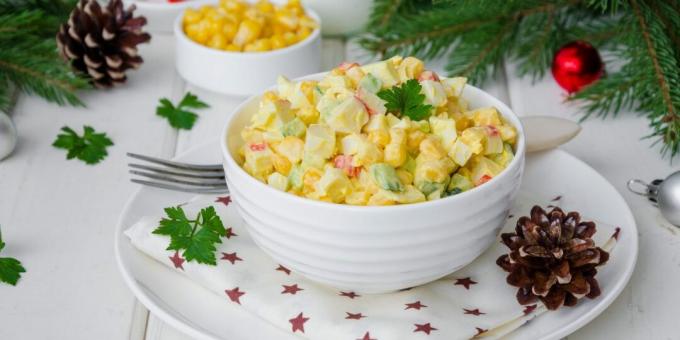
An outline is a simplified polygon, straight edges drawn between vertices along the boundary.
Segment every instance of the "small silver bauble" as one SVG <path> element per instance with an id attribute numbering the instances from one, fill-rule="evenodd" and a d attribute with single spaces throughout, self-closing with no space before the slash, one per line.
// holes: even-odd
<path id="1" fill-rule="evenodd" d="M 628 188 L 632 192 L 646 197 L 658 206 L 663 216 L 671 223 L 676 226 L 680 227 L 680 171 L 676 171 L 663 180 L 659 179 L 653 181 L 649 184 L 639 179 L 633 179 L 628 182 Z"/>
<path id="2" fill-rule="evenodd" d="M 0 110 L 0 160 L 1 160 L 8 156 L 14 149 L 16 145 L 17 139 L 17 132 L 12 120 L 7 114 Z"/>

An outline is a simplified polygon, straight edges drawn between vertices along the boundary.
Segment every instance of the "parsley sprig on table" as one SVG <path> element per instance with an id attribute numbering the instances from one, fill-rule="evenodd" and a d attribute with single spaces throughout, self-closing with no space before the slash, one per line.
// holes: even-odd
<path id="1" fill-rule="evenodd" d="M 22 266 L 21 262 L 14 258 L 0 258 L 0 282 L 4 282 L 11 285 L 16 285 L 21 276 L 21 273 L 26 272 L 25 268 Z M 5 246 L 5 244 L 2 239 L 2 235 L 0 231 L 0 253 Z"/>
<path id="2" fill-rule="evenodd" d="M 393 113 L 398 116 L 406 116 L 416 121 L 426 119 L 430 116 L 432 109 L 432 105 L 424 104 L 425 96 L 421 93 L 422 87 L 416 79 L 411 79 L 400 86 L 396 85 L 389 89 L 383 89 L 377 93 L 378 97 L 386 101 L 385 106 L 388 112 Z"/>
<path id="3" fill-rule="evenodd" d="M 109 139 L 105 133 L 97 133 L 91 126 L 83 126 L 84 131 L 83 136 L 79 136 L 74 130 L 69 127 L 65 126 L 60 129 L 64 133 L 59 134 L 53 144 L 54 147 L 68 150 L 67 157 L 68 160 L 75 158 L 79 159 L 90 165 L 98 163 L 104 159 L 108 154 L 106 150 L 107 147 L 114 145 L 111 139 Z"/>
<path id="4" fill-rule="evenodd" d="M 160 226 L 152 232 L 155 234 L 170 236 L 171 240 L 167 250 L 184 251 L 182 255 L 186 261 L 190 261 L 194 260 L 199 263 L 216 265 L 216 260 L 215 253 L 216 249 L 215 245 L 222 243 L 221 238 L 226 236 L 227 232 L 220 218 L 212 206 L 202 209 L 194 220 L 189 220 L 181 206 L 164 208 L 167 218 L 163 218 L 160 222 Z"/>
<path id="5" fill-rule="evenodd" d="M 198 115 L 192 111 L 187 110 L 190 109 L 196 109 L 209 108 L 208 104 L 199 100 L 197 96 L 189 92 L 188 91 L 176 107 L 170 101 L 170 100 L 166 98 L 160 99 L 160 103 L 156 110 L 157 115 L 167 118 L 171 126 L 177 129 L 183 129 L 190 130 L 194 125 L 198 117 Z"/>

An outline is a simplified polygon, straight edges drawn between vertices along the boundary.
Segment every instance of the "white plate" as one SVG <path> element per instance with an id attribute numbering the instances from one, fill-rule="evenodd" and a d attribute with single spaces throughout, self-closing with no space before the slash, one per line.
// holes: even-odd
<path id="1" fill-rule="evenodd" d="M 177 274 L 134 248 L 122 232 L 141 217 L 159 211 L 163 208 L 189 199 L 192 195 L 143 187 L 134 194 L 124 208 L 115 234 L 115 251 L 118 265 L 126 283 L 141 302 L 155 315 L 173 327 L 197 339 L 226 339 L 233 340 L 256 339 L 275 339 L 292 340 L 301 338 L 277 328 L 223 299 L 216 298 L 215 294 L 193 283 L 186 278 Z M 527 160 L 524 179 L 521 190 L 532 194 L 548 196 L 557 193 L 564 195 L 563 205 L 579 211 L 585 216 L 596 216 L 600 220 L 621 227 L 621 237 L 614 254 L 604 270 L 598 276 L 603 293 L 598 299 L 582 301 L 576 308 L 564 308 L 560 311 L 540 316 L 511 335 L 509 339 L 559 339 L 579 329 L 605 310 L 623 290 L 633 271 L 637 257 L 638 245 L 636 225 L 631 211 L 616 189 L 594 170 L 580 160 L 561 150 L 553 150 L 549 152 L 530 154 Z M 187 151 L 176 159 L 181 161 L 201 163 L 221 163 L 219 146 L 216 141 Z"/>

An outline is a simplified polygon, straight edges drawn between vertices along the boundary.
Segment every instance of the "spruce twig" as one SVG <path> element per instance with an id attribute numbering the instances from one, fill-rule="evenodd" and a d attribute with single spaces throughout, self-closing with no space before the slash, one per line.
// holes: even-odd
<path id="1" fill-rule="evenodd" d="M 604 77 L 569 98 L 583 103 L 583 117 L 615 115 L 623 110 L 634 110 L 648 117 L 652 131 L 647 137 L 663 142 L 661 154 L 674 156 L 680 153 L 680 32 L 680 1 L 646 0 L 437 0 L 429 1 L 407 0 L 376 0 L 375 8 L 386 9 L 398 2 L 395 12 L 374 12 L 372 18 L 388 18 L 378 27 L 371 26 L 359 42 L 368 50 L 389 57 L 397 54 L 418 56 L 427 59 L 443 56 L 447 59 L 446 69 L 450 75 L 468 75 L 472 83 L 479 83 L 499 69 L 503 59 L 517 60 L 520 75 L 542 76 L 550 68 L 554 52 L 565 43 L 575 40 L 586 40 L 608 56 L 612 56 L 620 67 L 608 69 Z"/>

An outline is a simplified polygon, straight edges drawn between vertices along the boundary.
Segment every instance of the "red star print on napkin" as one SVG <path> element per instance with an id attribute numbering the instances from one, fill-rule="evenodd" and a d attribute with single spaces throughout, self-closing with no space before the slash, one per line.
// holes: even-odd
<path id="1" fill-rule="evenodd" d="M 425 305 L 421 304 L 421 302 L 419 301 L 417 301 L 413 303 L 409 303 L 405 304 L 406 306 L 405 310 L 412 309 L 420 310 L 422 308 L 428 307 Z"/>
<path id="2" fill-rule="evenodd" d="M 217 202 L 222 203 L 226 206 L 230 206 L 229 205 L 232 201 L 230 196 L 224 196 L 222 197 L 216 197 L 218 198 L 214 201 Z"/>
<path id="3" fill-rule="evenodd" d="M 279 265 L 275 270 L 284 272 L 286 275 L 290 275 L 291 271 L 287 268 L 281 265 Z"/>
<path id="4" fill-rule="evenodd" d="M 351 299 L 353 299 L 361 296 L 359 295 L 354 292 L 343 292 L 341 291 L 339 295 L 342 296 L 347 297 Z"/>
<path id="5" fill-rule="evenodd" d="M 368 332 L 366 332 L 362 338 L 358 338 L 357 340 L 378 340 L 374 338 L 372 338 L 370 337 L 370 333 Z"/>
<path id="6" fill-rule="evenodd" d="M 463 308 L 464 314 L 468 314 L 477 316 L 482 315 L 487 313 L 482 312 L 478 309 L 467 309 Z"/>
<path id="7" fill-rule="evenodd" d="M 537 305 L 535 303 L 534 305 L 530 305 L 525 307 L 523 311 L 524 315 L 530 314 L 532 312 L 537 308 Z"/>
<path id="8" fill-rule="evenodd" d="M 304 323 L 306 322 L 311 318 L 306 318 L 304 317 L 302 311 L 298 316 L 294 318 L 289 320 L 292 326 L 292 331 L 293 333 L 299 330 L 303 333 L 304 333 Z"/>
<path id="9" fill-rule="evenodd" d="M 487 330 L 488 332 L 488 329 L 484 329 L 477 327 L 476 328 L 477 334 L 474 336 L 476 337 L 486 332 Z"/>
<path id="10" fill-rule="evenodd" d="M 226 238 L 229 239 L 232 237 L 239 236 L 233 232 L 233 228 L 231 227 L 227 228 L 226 229 Z"/>
<path id="11" fill-rule="evenodd" d="M 229 290 L 225 290 L 225 292 L 232 302 L 234 302 L 240 304 L 240 297 L 245 294 L 245 292 L 239 291 L 239 287 L 236 287 L 236 288 Z"/>
<path id="12" fill-rule="evenodd" d="M 414 324 L 416 327 L 417 328 L 413 331 L 416 332 L 423 332 L 429 335 L 431 332 L 432 331 L 437 330 L 437 328 L 432 327 L 430 323 L 425 323 L 427 324 Z"/>
<path id="13" fill-rule="evenodd" d="M 226 260 L 230 262 L 233 266 L 234 265 L 236 261 L 244 261 L 239 257 L 238 257 L 236 252 L 232 253 L 227 253 L 223 252 L 222 260 Z"/>
<path id="14" fill-rule="evenodd" d="M 289 286 L 287 285 L 281 285 L 285 288 L 284 289 L 281 293 L 282 294 L 289 294 L 296 295 L 297 292 L 305 289 L 299 288 L 297 284 L 294 284 Z"/>
<path id="15" fill-rule="evenodd" d="M 471 285 L 478 284 L 469 277 L 465 277 L 467 278 L 457 279 L 456 278 L 456 283 L 455 281 L 454 285 L 462 285 L 467 289 L 469 290 Z"/>
<path id="16" fill-rule="evenodd" d="M 173 264 L 175 268 L 178 268 L 184 271 L 183 264 L 185 261 L 179 254 L 177 250 L 174 255 L 170 257 L 169 258 Z"/>
<path id="17" fill-rule="evenodd" d="M 345 319 L 358 320 L 362 319 L 360 318 L 365 318 L 366 316 L 361 313 L 354 313 L 346 312 L 347 316 L 346 315 Z"/>

